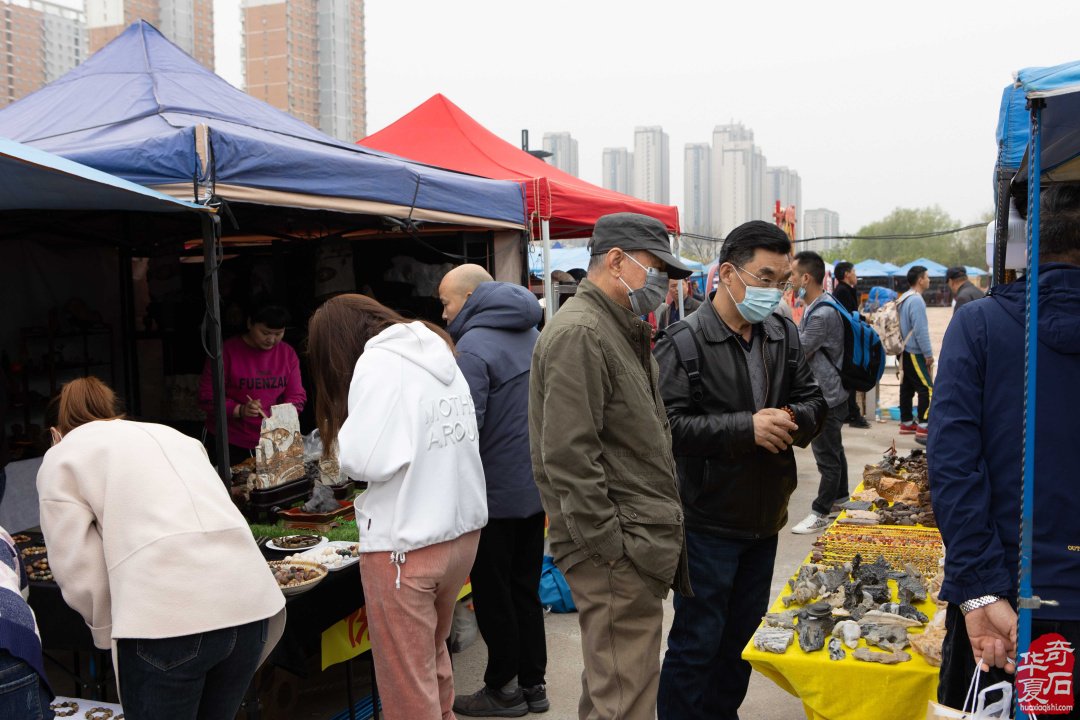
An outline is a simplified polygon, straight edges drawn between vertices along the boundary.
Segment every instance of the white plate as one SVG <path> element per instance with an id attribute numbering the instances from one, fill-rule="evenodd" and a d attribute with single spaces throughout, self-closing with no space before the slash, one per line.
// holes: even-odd
<path id="1" fill-rule="evenodd" d="M 269 549 L 282 552 L 301 553 L 316 549 L 325 545 L 329 542 L 328 538 L 324 536 L 319 536 L 319 541 L 316 545 L 309 548 L 298 549 L 278 546 L 275 542 L 277 538 L 269 540 L 265 545 Z M 312 533 L 296 533 L 296 535 L 307 535 Z"/>
<path id="2" fill-rule="evenodd" d="M 331 541 L 323 545 L 317 546 L 291 556 L 291 558 L 317 562 L 327 567 L 330 572 L 335 572 L 359 563 L 359 557 L 351 557 L 335 556 L 343 559 L 339 562 L 334 563 L 334 556 L 322 554 L 332 549 L 345 548 L 359 543 L 348 541 Z"/>

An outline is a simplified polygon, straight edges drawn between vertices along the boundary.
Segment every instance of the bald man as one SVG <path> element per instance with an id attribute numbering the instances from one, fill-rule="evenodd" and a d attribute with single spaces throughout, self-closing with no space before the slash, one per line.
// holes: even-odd
<path id="1" fill-rule="evenodd" d="M 483 266 L 472 264 L 463 264 L 449 271 L 443 278 L 438 289 L 439 299 L 443 306 L 442 320 L 449 326 L 455 319 L 462 309 L 466 301 L 476 288 L 483 283 L 495 281 Z"/>
<path id="2" fill-rule="evenodd" d="M 483 687 L 475 693 L 457 697 L 453 709 L 457 716 L 485 716 L 514 717 L 549 709 L 545 686 L 546 654 L 543 614 L 538 595 L 544 538 L 544 514 L 531 466 L 528 425 L 529 370 L 542 312 L 532 293 L 520 286 L 494 281 L 484 268 L 467 263 L 448 272 L 438 288 L 447 329 L 457 345 L 458 363 L 471 388 L 480 435 L 480 450 L 486 476 L 489 522 L 482 532 L 471 577 L 477 621 L 489 652 Z"/>

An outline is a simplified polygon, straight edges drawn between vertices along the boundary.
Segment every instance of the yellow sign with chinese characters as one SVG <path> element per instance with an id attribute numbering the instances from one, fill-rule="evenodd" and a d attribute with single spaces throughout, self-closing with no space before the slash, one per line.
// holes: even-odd
<path id="1" fill-rule="evenodd" d="M 350 660 L 370 650 L 371 648 L 366 611 L 366 607 L 362 607 L 321 633 L 321 666 L 323 670 L 333 665 Z M 467 581 L 458 595 L 458 601 L 471 594 L 471 582 Z"/>

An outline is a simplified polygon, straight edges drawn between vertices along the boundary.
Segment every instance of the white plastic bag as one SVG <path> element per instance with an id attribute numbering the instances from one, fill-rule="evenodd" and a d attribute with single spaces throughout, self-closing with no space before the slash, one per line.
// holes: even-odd
<path id="1" fill-rule="evenodd" d="M 979 691 L 978 687 L 981 674 L 981 659 L 977 664 L 965 701 L 963 710 L 959 710 L 930 701 L 926 716 L 927 720 L 1012 720 L 1012 697 L 1013 689 L 1011 683 L 1004 681 Z M 1001 698 L 987 705 L 989 693 L 1001 692 Z"/>

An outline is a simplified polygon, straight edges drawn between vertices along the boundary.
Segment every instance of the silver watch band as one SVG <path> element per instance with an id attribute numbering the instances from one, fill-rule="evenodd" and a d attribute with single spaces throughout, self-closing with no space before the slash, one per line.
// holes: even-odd
<path id="1" fill-rule="evenodd" d="M 961 612 L 965 615 L 972 611 L 989 605 L 1001 599 L 996 595 L 986 595 L 970 599 L 959 604 Z"/>

